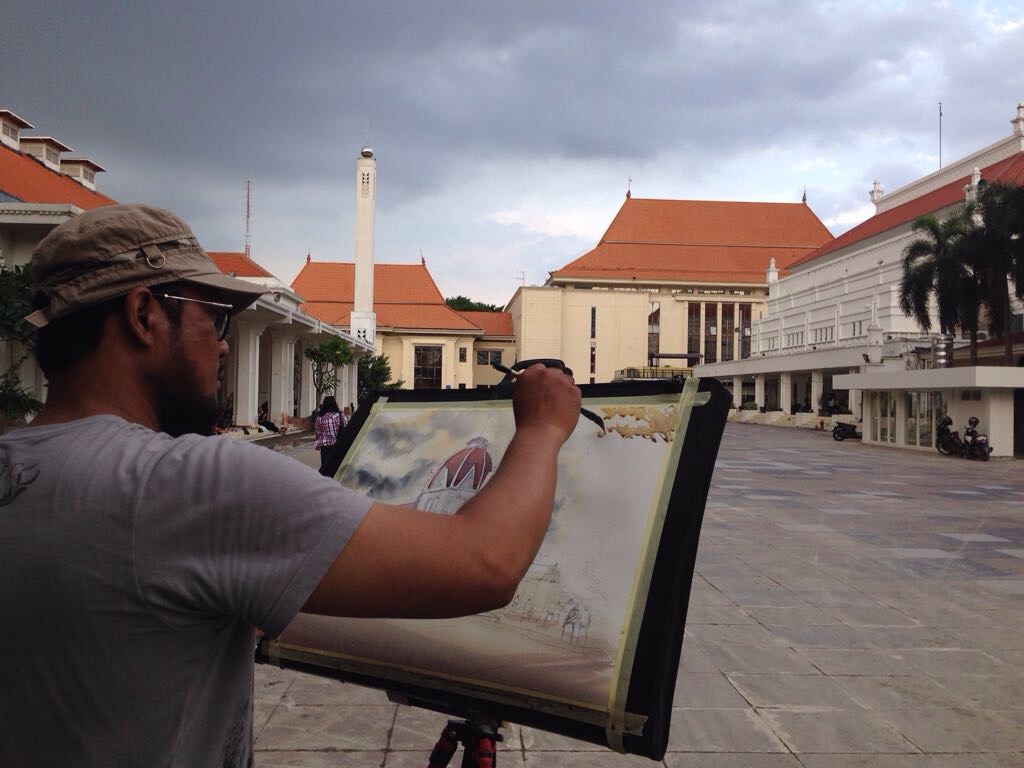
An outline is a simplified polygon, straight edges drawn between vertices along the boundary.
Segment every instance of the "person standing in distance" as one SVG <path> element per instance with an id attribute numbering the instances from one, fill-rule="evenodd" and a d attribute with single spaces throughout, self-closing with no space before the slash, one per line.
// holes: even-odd
<path id="1" fill-rule="evenodd" d="M 48 380 L 47 403 L 31 425 L 0 436 L 0 475 L 8 486 L 0 498 L 0 613 L 8 630 L 0 634 L 0 766 L 251 766 L 253 654 L 257 629 L 276 637 L 300 610 L 328 615 L 371 617 L 447 617 L 477 613 L 507 604 L 536 554 L 551 518 L 559 450 L 579 420 L 580 391 L 563 372 L 537 365 L 521 372 L 513 397 L 516 432 L 489 483 L 453 516 L 373 502 L 285 456 L 241 441 L 212 436 L 219 412 L 217 399 L 231 318 L 258 299 L 264 288 L 221 274 L 183 221 L 169 211 L 142 205 L 116 205 L 89 210 L 58 226 L 38 244 L 31 263 L 35 310 L 28 318 L 39 328 L 36 357 Z"/>
<path id="2" fill-rule="evenodd" d="M 339 432 L 342 426 L 342 417 L 334 396 L 329 395 L 324 398 L 314 425 L 315 437 L 314 448 L 320 452 L 320 473 L 324 473 L 325 466 L 338 437 Z"/>

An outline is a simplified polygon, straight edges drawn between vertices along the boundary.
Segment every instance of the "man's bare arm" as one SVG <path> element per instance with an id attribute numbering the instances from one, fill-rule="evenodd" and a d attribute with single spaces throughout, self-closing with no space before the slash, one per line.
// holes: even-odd
<path id="1" fill-rule="evenodd" d="M 453 516 L 376 503 L 306 603 L 303 611 L 333 615 L 411 617 L 444 617 L 472 614 L 507 604 L 537 552 L 549 524 L 554 497 L 558 451 L 579 419 L 580 395 L 571 378 L 556 369 L 532 366 L 517 379 L 514 401 L 517 431 L 492 479 Z"/>

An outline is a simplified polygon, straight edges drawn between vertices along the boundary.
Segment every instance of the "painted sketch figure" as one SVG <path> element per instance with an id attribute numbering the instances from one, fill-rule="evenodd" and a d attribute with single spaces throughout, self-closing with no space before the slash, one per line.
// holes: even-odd
<path id="1" fill-rule="evenodd" d="M 470 440 L 467 446 L 450 457 L 434 472 L 423 491 L 417 497 L 415 505 L 418 509 L 443 514 L 453 514 L 483 486 L 492 471 L 493 461 L 487 450 L 488 441 L 480 435 Z"/>

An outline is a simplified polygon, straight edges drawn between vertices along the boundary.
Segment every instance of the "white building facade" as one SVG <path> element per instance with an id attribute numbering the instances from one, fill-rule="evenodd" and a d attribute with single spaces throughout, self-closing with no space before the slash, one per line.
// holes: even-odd
<path id="1" fill-rule="evenodd" d="M 789 275 L 781 279 L 768 272 L 769 292 L 766 315 L 754 324 L 754 352 L 750 359 L 697 367 L 694 374 L 719 378 L 734 391 L 734 404 L 751 401 L 756 409 L 733 417 L 756 421 L 825 427 L 822 410 L 831 392 L 848 420 L 864 418 L 864 441 L 932 449 L 935 421 L 947 412 L 957 424 L 976 414 L 985 428 L 1003 432 L 993 437 L 994 455 L 1010 456 L 1021 449 L 1021 408 L 1014 414 L 1014 392 L 1024 389 L 1024 367 L 1001 372 L 948 375 L 922 369 L 930 366 L 931 339 L 899 307 L 898 296 L 904 248 L 921 234 L 912 228 L 917 217 L 930 213 L 941 220 L 974 195 L 980 183 L 996 181 L 1019 183 L 1024 179 L 1024 104 L 1018 106 L 1010 136 L 887 195 L 876 181 L 870 195 L 877 209 L 874 216 L 789 267 Z M 1018 328 L 1023 310 L 1019 303 L 1014 308 Z M 1017 420 L 1016 432 L 1005 432 Z"/>

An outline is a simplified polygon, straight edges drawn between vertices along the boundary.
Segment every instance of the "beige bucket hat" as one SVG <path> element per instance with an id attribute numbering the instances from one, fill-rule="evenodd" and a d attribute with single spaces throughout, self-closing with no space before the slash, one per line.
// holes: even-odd
<path id="1" fill-rule="evenodd" d="M 38 328 L 78 310 L 128 294 L 134 287 L 174 282 L 191 283 L 215 290 L 219 300 L 234 306 L 234 312 L 240 312 L 267 291 L 265 287 L 224 275 L 200 245 L 187 224 L 170 211 L 142 204 L 122 204 L 91 209 L 55 228 L 39 243 L 32 256 L 30 270 L 38 309 L 25 318 Z"/>

